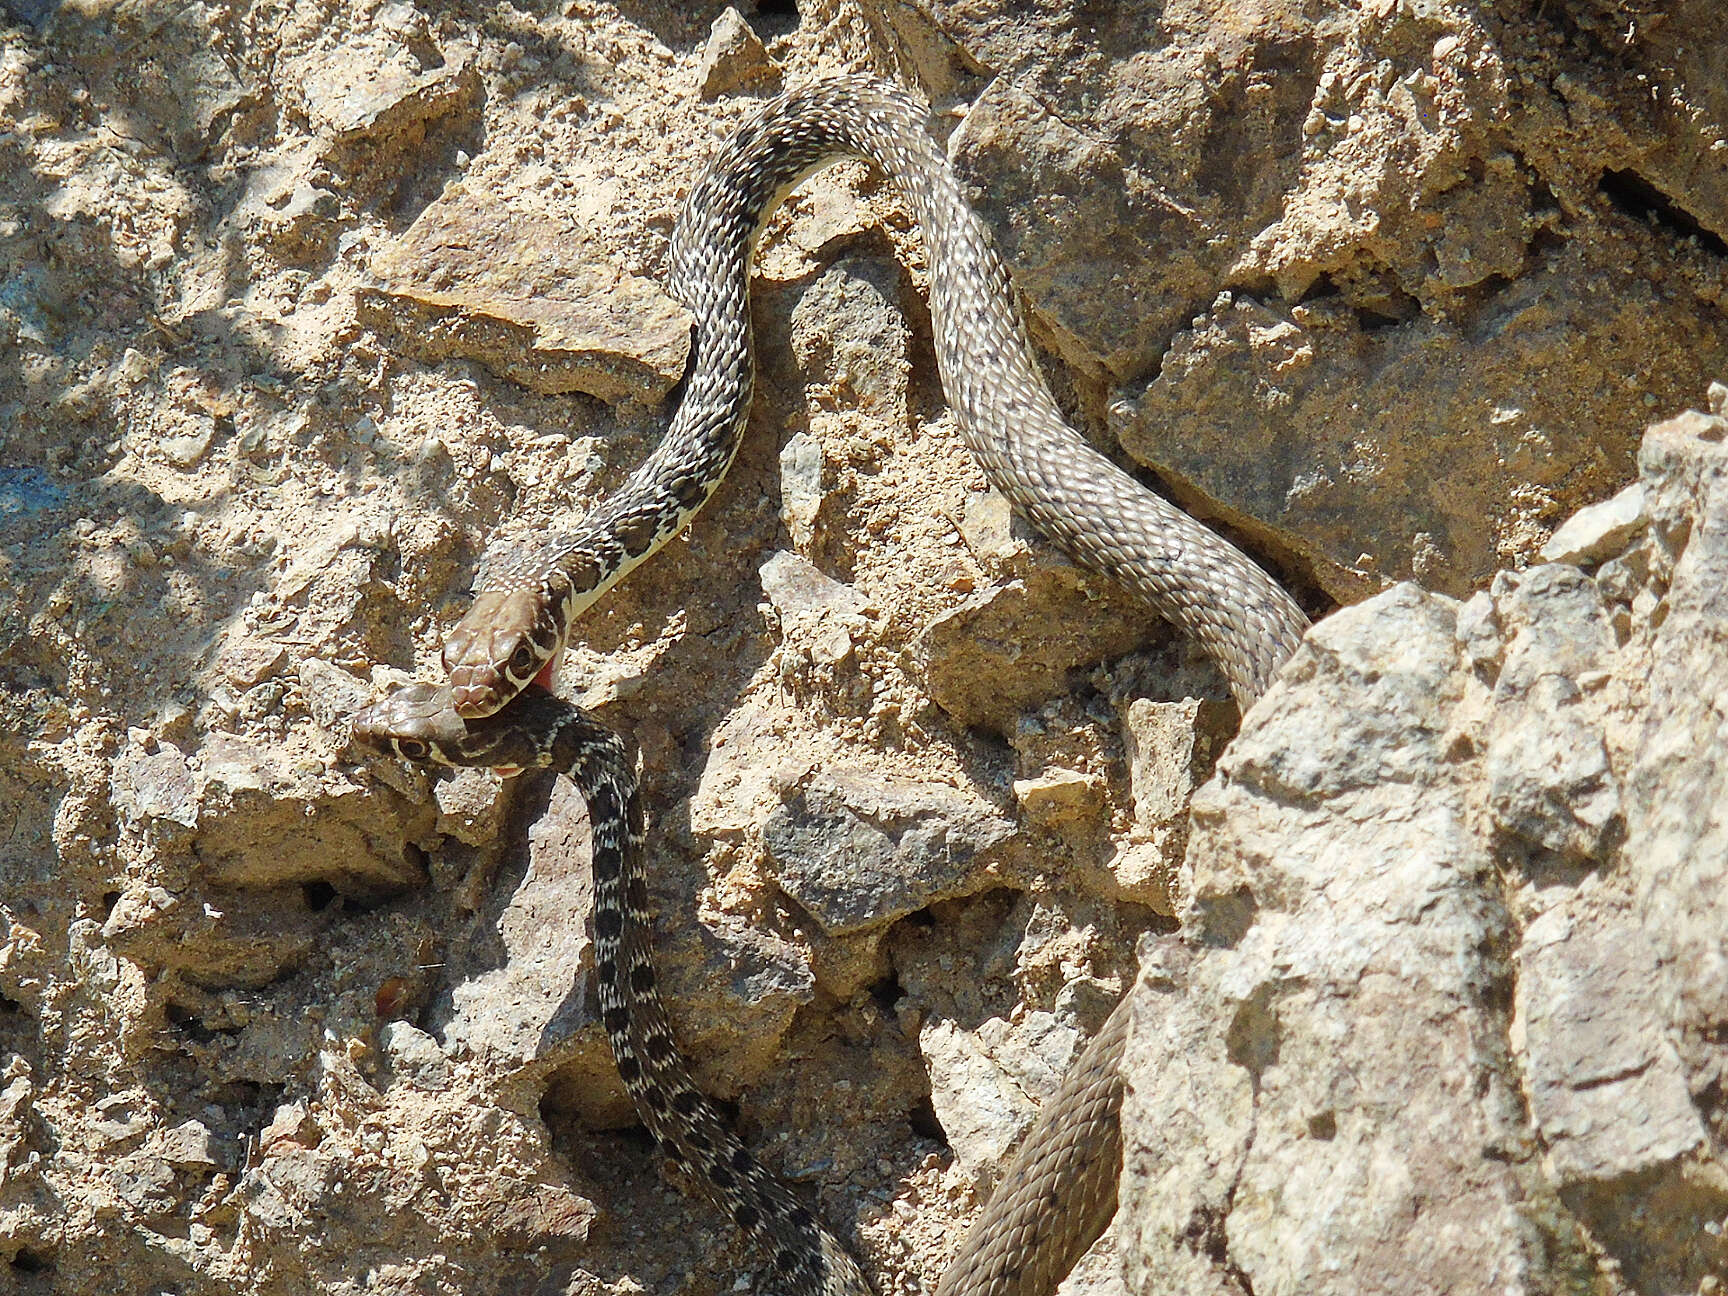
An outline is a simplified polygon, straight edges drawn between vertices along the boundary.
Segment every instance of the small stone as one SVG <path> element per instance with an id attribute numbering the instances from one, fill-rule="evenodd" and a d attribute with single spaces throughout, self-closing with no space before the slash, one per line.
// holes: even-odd
<path id="1" fill-rule="evenodd" d="M 809 651 L 813 660 L 830 666 L 839 665 L 851 656 L 853 649 L 851 630 L 862 625 L 868 601 L 856 590 L 823 574 L 805 559 L 783 550 L 771 556 L 760 571 L 763 590 L 779 617 L 787 640 L 795 640 Z"/>
<path id="2" fill-rule="evenodd" d="M 163 1134 L 159 1149 L 160 1155 L 171 1164 L 183 1166 L 215 1166 L 217 1162 L 214 1139 L 209 1129 L 201 1120 L 190 1119 L 168 1130 Z"/>
<path id="3" fill-rule="evenodd" d="M 1610 499 L 1581 509 L 1558 528 L 1539 552 L 1542 559 L 1548 562 L 1587 565 L 1599 563 L 1620 553 L 1632 538 L 1648 521 L 1642 484 L 1634 482 Z"/>
<path id="4" fill-rule="evenodd" d="M 392 1075 L 405 1080 L 416 1089 L 436 1091 L 449 1086 L 449 1061 L 435 1039 L 406 1021 L 396 1020 L 386 1024 L 380 1032 L 380 1043 L 389 1059 Z"/>
<path id="5" fill-rule="evenodd" d="M 832 936 L 878 927 L 942 898 L 976 889 L 969 879 L 997 858 L 1014 833 L 1014 826 L 982 800 L 948 785 L 889 778 L 871 770 L 855 769 L 812 773 L 784 804 L 771 814 L 762 837 L 779 885 Z"/>
<path id="6" fill-rule="evenodd" d="M 311 1116 L 304 1100 L 296 1100 L 278 1107 L 270 1122 L 257 1138 L 260 1152 L 268 1151 L 275 1143 L 290 1141 L 308 1147 L 316 1146 L 322 1135 L 316 1122 Z"/>
<path id="7" fill-rule="evenodd" d="M 214 418 L 208 415 L 195 415 L 190 418 L 194 430 L 183 434 L 162 438 L 158 443 L 168 462 L 177 468 L 188 469 L 196 465 L 208 451 L 215 433 L 216 425 Z"/>
<path id="8" fill-rule="evenodd" d="M 761 41 L 735 8 L 729 6 L 714 20 L 699 70 L 702 98 L 711 99 L 751 84 L 779 80 L 781 69 L 768 55 Z"/>
<path id="9" fill-rule="evenodd" d="M 287 657 L 287 647 L 281 643 L 251 639 L 230 644 L 218 658 L 217 667 L 230 682 L 242 689 L 252 688 L 274 675 Z"/>
<path id="10" fill-rule="evenodd" d="M 806 551 L 814 538 L 817 516 L 824 497 L 823 476 L 824 461 L 820 440 L 808 430 L 801 430 L 789 438 L 780 455 L 781 493 L 781 518 L 797 550 Z"/>
<path id="11" fill-rule="evenodd" d="M 1102 810 L 1103 788 L 1097 776 L 1066 769 L 1053 769 L 1033 779 L 1016 779 L 1013 783 L 1013 794 L 1028 822 L 1046 829 L 1077 820 L 1095 819 Z"/>

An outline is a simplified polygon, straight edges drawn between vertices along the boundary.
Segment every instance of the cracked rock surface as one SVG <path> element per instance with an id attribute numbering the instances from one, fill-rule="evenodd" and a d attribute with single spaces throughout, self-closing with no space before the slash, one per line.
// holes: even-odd
<path id="1" fill-rule="evenodd" d="M 1137 986 L 1122 1215 L 1068 1286 L 1078 1292 L 1458 1290 L 1707 1293 L 1723 1284 L 1724 761 L 1724 411 L 1691 408 L 1728 366 L 1724 43 L 1707 0 L 1348 4 L 935 0 L 423 6 L 374 0 L 169 5 L 21 2 L 0 9 L 0 754 L 0 1294 L 719 1293 L 754 1289 L 761 1259 L 658 1170 L 611 1064 L 592 995 L 586 822 L 578 796 L 547 779 L 427 775 L 347 749 L 346 716 L 403 674 L 430 676 L 488 542 L 553 531 L 612 491 L 657 441 L 681 381 L 688 319 L 660 288 L 675 211 L 716 142 L 776 89 L 848 69 L 895 76 L 917 90 L 1008 263 L 1058 397 L 1090 438 L 1245 544 L 1324 619 L 1242 730 L 1217 673 L 1126 594 L 1071 565 L 1009 514 L 962 449 L 936 374 L 919 234 L 889 184 L 854 162 L 807 181 L 763 231 L 754 282 L 759 394 L 738 463 L 697 522 L 584 618 L 557 684 L 639 749 L 661 984 L 699 1084 L 852 1247 L 884 1296 L 927 1291 L 1061 1073 L 1127 988 Z"/>

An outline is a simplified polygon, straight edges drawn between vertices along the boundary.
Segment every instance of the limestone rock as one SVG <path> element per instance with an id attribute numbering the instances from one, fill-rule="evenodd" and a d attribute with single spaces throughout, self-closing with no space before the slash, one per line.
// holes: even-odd
<path id="1" fill-rule="evenodd" d="M 859 770 L 832 769 L 807 776 L 771 816 L 762 833 L 777 883 L 833 936 L 887 923 L 943 897 L 979 889 L 981 875 L 1014 833 L 1014 826 L 979 799 L 945 785 L 884 778 Z"/>
<path id="2" fill-rule="evenodd" d="M 582 391 L 609 402 L 660 400 L 683 375 L 689 342 L 690 316 L 652 282 L 610 264 L 568 217 L 455 185 L 372 263 L 375 283 L 358 290 L 355 307 L 363 321 L 390 331 L 404 349 L 430 364 L 454 355 L 476 359 L 498 374 L 541 394 Z"/>
<path id="3" fill-rule="evenodd" d="M 1599 562 L 1620 552 L 1626 543 L 1647 521 L 1644 505 L 1642 483 L 1634 482 L 1610 499 L 1581 509 L 1556 529 L 1540 552 L 1544 562 L 1580 564 Z"/>
<path id="4" fill-rule="evenodd" d="M 746 86 L 778 79 L 780 72 L 778 65 L 769 57 L 761 41 L 735 8 L 728 7 L 714 20 L 699 69 L 699 79 L 702 97 L 710 99 Z"/>
<path id="5" fill-rule="evenodd" d="M 1640 458 L 1652 532 L 1670 583 L 1661 602 L 1638 591 L 1623 631 L 1615 630 L 1604 588 L 1574 567 L 1553 564 L 1502 577 L 1467 609 L 1405 585 L 1319 624 L 1197 795 L 1186 869 L 1187 938 L 1163 938 L 1146 953 L 1132 1039 L 1122 1215 L 1117 1228 L 1130 1287 L 1144 1291 L 1233 1289 L 1237 1274 L 1256 1290 L 1549 1291 L 1600 1248 L 1636 1291 L 1689 1289 L 1722 1270 L 1723 1251 L 1706 1226 L 1728 1203 L 1699 1095 L 1723 1063 L 1706 1023 L 1718 1017 L 1726 926 L 1716 904 L 1728 759 L 1714 709 L 1728 599 L 1728 422 L 1692 414 L 1649 429 Z M 1537 1235 L 1517 1221 L 1549 1220 Z"/>
<path id="6" fill-rule="evenodd" d="M 1148 613 L 1131 611 L 1132 603 L 1118 591 L 1105 592 L 1060 559 L 1035 562 L 1028 577 L 981 591 L 932 622 L 921 635 L 917 649 L 931 697 L 961 724 L 1009 731 L 1017 714 L 1066 689 L 1075 673 L 1131 651 L 1159 635 L 1161 623 Z"/>
<path id="7" fill-rule="evenodd" d="M 1705 160 L 1719 132 L 1691 126 L 1657 146 L 1665 127 L 1636 101 L 1635 78 L 1686 69 L 1684 97 L 1713 121 L 1721 93 L 1679 32 L 1697 4 L 1637 32 L 1624 57 L 1640 74 L 1546 46 L 1532 29 L 1511 41 L 1486 13 L 1451 12 L 1431 28 L 1410 8 L 1376 8 L 1311 17 L 1292 4 L 1242 15 L 1199 4 L 1122 3 L 1105 15 L 1073 2 L 1026 7 L 930 0 L 916 7 L 953 46 L 952 60 L 987 72 L 952 149 L 1048 343 L 1072 366 L 1112 389 L 1111 427 L 1125 448 L 1208 514 L 1302 559 L 1328 595 L 1350 602 L 1404 577 L 1462 596 L 1514 559 L 1532 559 L 1558 516 L 1623 487 L 1637 429 L 1652 408 L 1678 409 L 1728 364 L 1728 328 L 1712 309 L 1667 311 L 1654 287 L 1668 249 L 1701 267 L 1723 237 L 1723 167 Z M 1570 220 L 1557 256 L 1537 255 L 1527 232 L 1551 220 L 1535 192 L 1593 216 Z M 1517 90 L 1544 64 L 1561 80 L 1537 106 Z M 1636 392 L 1601 377 L 1632 366 L 1643 376 Z M 1307 69 L 1296 77 L 1265 74 L 1289 59 Z"/>
<path id="8" fill-rule="evenodd" d="M 763 590 L 781 621 L 784 632 L 805 644 L 818 664 L 837 666 L 852 655 L 852 631 L 862 626 L 870 603 L 854 589 L 830 578 L 799 556 L 782 551 L 771 556 L 760 571 Z"/>

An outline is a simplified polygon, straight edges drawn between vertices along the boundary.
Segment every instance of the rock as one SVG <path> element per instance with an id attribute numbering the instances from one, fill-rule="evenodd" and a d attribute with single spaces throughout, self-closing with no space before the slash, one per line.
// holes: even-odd
<path id="1" fill-rule="evenodd" d="M 1663 133 L 1630 99 L 1626 82 L 1585 56 L 1500 39 L 1492 22 L 1462 11 L 1421 32 L 1410 9 L 1291 21 L 1330 52 L 1304 80 L 1265 78 L 1260 70 L 1292 49 L 1284 17 L 1246 24 L 1200 5 L 1177 13 L 1149 1 L 1116 5 L 1102 21 L 1079 6 L 929 5 L 946 45 L 924 61 L 983 67 L 986 75 L 950 150 L 1047 343 L 1073 368 L 1111 387 L 1111 428 L 1126 450 L 1209 514 L 1298 556 L 1329 596 L 1352 602 L 1404 577 L 1462 596 L 1514 559 L 1533 560 L 1554 518 L 1619 489 L 1646 407 L 1677 409 L 1728 364 L 1728 325 L 1709 309 L 1669 311 L 1654 288 L 1667 247 L 1689 257 L 1687 239 L 1718 240 L 1727 203 L 1709 129 L 1688 128 L 1651 152 L 1629 142 Z M 1535 256 L 1516 229 L 1542 217 L 1532 184 L 1591 203 L 1599 178 L 1633 219 L 1605 219 L 1555 257 Z M 1709 75 L 1670 33 L 1628 52 L 1639 68 L 1690 66 L 1688 96 L 1708 97 Z M 1508 111 L 1523 77 L 1547 62 L 1564 87 L 1541 111 Z M 1642 375 L 1635 389 L 1602 380 L 1604 368 Z M 1262 158 L 1253 170 L 1222 166 L 1223 156 Z M 1503 135 L 1480 135 L 1470 122 L 1508 122 Z M 1378 42 L 1396 33 L 1410 40 L 1397 55 Z M 1252 291 L 1218 294 L 1220 284 L 1253 282 Z M 1643 216 L 1686 212 L 1667 225 Z"/>
<path id="2" fill-rule="evenodd" d="M 1195 788 L 1209 777 L 1216 754 L 1228 739 L 1231 706 L 1213 699 L 1189 698 L 1174 702 L 1158 702 L 1145 698 L 1133 698 L 1123 714 L 1130 782 L 1137 827 L 1151 838 L 1178 851 L 1187 838 L 1187 808 Z"/>
<path id="3" fill-rule="evenodd" d="M 836 402 L 881 416 L 899 427 L 907 424 L 912 340 L 904 312 L 900 309 L 901 273 L 898 263 L 886 256 L 848 256 L 823 269 L 799 295 L 790 320 L 789 346 L 803 382 L 831 391 Z"/>
<path id="4" fill-rule="evenodd" d="M 1465 608 L 1405 585 L 1320 623 L 1219 763 L 1217 778 L 1196 794 L 1184 889 L 1191 899 L 1185 937 L 1158 938 L 1145 953 L 1134 1011 L 1120 1241 L 1132 1290 L 1225 1290 L 1239 1280 L 1257 1290 L 1430 1290 L 1438 1272 L 1448 1292 L 1552 1289 L 1605 1254 L 1635 1291 L 1692 1289 L 1721 1263 L 1709 1226 L 1728 1206 L 1699 1098 L 1723 1064 L 1714 1025 L 1725 993 L 1721 912 L 1728 764 L 1715 703 L 1728 596 L 1728 420 L 1692 414 L 1649 429 L 1640 460 L 1651 544 L 1673 571 L 1663 600 L 1638 589 L 1619 632 L 1597 581 L 1566 564 L 1503 575 Z M 1517 1220 L 1553 1221 L 1536 1239 Z"/>
<path id="5" fill-rule="evenodd" d="M 1052 830 L 1067 822 L 1095 817 L 1102 808 L 1104 800 L 1103 789 L 1099 779 L 1073 770 L 1051 769 L 1036 778 L 1014 780 L 1013 794 L 1029 824 L 1044 830 Z"/>
<path id="6" fill-rule="evenodd" d="M 436 119 L 471 108 L 482 89 L 470 48 L 451 47 L 440 52 L 438 64 L 426 67 L 405 45 L 386 49 L 355 42 L 322 55 L 302 84 L 308 114 L 324 137 L 341 147 L 378 146 L 410 137 Z"/>
<path id="7" fill-rule="evenodd" d="M 1661 979 L 1654 954 L 1631 911 L 1596 888 L 1587 888 L 1538 917 L 1523 934 L 1517 1004 L 1527 1055 L 1530 1112 L 1562 1189 L 1607 1184 L 1672 1165 L 1705 1143 L 1705 1130 L 1688 1092 L 1684 1070 L 1648 992 Z"/>
<path id="8" fill-rule="evenodd" d="M 797 552 L 807 553 L 815 536 L 818 515 L 826 493 L 826 472 L 820 439 L 808 431 L 799 431 L 788 438 L 780 454 L 781 518 Z"/>
<path id="9" fill-rule="evenodd" d="M 1026 578 L 985 589 L 930 623 L 915 647 L 931 698 L 961 724 L 1009 732 L 1016 715 L 1067 689 L 1078 672 L 1134 650 L 1160 634 L 1161 623 L 1119 591 L 1105 592 L 1061 560 L 1044 560 Z"/>
<path id="10" fill-rule="evenodd" d="M 343 669 L 317 657 L 306 657 L 297 664 L 296 673 L 301 693 L 318 726 L 325 731 L 334 734 L 342 734 L 351 715 L 370 700 L 370 692 L 365 682 Z"/>
<path id="11" fill-rule="evenodd" d="M 848 660 L 853 650 L 852 634 L 863 626 L 869 602 L 855 590 L 824 575 L 809 562 L 784 550 L 771 556 L 760 571 L 763 590 L 781 621 L 783 633 L 808 649 L 816 663 L 832 667 Z"/>
<path id="12" fill-rule="evenodd" d="M 494 883 L 474 926 L 451 941 L 448 1000 L 434 1008 L 443 1052 L 475 1054 L 517 1102 L 533 1102 L 553 1070 L 574 1065 L 598 1077 L 606 1074 L 609 1056 L 592 1004 L 592 939 L 588 933 L 593 902 L 589 825 L 581 798 L 567 781 L 559 778 L 545 795 L 544 811 L 527 831 L 525 872 Z M 628 1108 L 614 1092 L 601 1107 L 619 1117 Z M 607 1087 L 620 1088 L 614 1075 Z"/>
<path id="13" fill-rule="evenodd" d="M 390 1062 L 392 1075 L 405 1080 L 417 1088 L 428 1090 L 446 1089 L 450 1082 L 449 1060 L 434 1038 L 405 1021 L 391 1021 L 380 1031 L 380 1042 Z"/>
<path id="14" fill-rule="evenodd" d="M 1079 1032 L 1060 1023 L 1048 1012 L 1035 1012 L 1013 1026 L 999 1018 L 987 1019 L 975 1033 L 938 1017 L 924 1022 L 918 1041 L 929 1067 L 932 1106 L 955 1156 L 981 1186 L 990 1186 L 1037 1116 L 1040 1101 L 1054 1092 L 1065 1069 L 1079 1053 Z"/>
<path id="15" fill-rule="evenodd" d="M 779 80 L 780 68 L 768 55 L 761 41 L 735 8 L 728 6 L 714 21 L 697 71 L 703 99 L 713 99 L 734 90 L 757 83 Z"/>
<path id="16" fill-rule="evenodd" d="M 1633 483 L 1608 500 L 1581 509 L 1559 527 L 1543 546 L 1539 554 L 1545 562 L 1581 565 L 1599 563 L 1618 554 L 1627 542 L 1646 522 L 1642 483 Z"/>
<path id="17" fill-rule="evenodd" d="M 683 376 L 690 338 L 690 315 L 652 282 L 611 265 L 569 216 L 454 185 L 373 261 L 374 283 L 356 291 L 356 310 L 362 322 L 389 330 L 403 348 L 428 364 L 456 355 L 472 359 L 540 395 L 582 391 L 608 402 L 659 402 Z"/>
<path id="18" fill-rule="evenodd" d="M 837 768 L 806 776 L 770 816 L 762 835 L 776 882 L 832 936 L 884 925 L 933 901 L 979 889 L 988 868 L 1014 834 L 1013 825 L 980 800 L 950 786 L 887 778 L 864 771 Z"/>
<path id="19" fill-rule="evenodd" d="M 216 1143 L 209 1129 L 201 1120 L 190 1119 L 165 1131 L 157 1147 L 158 1154 L 170 1164 L 182 1167 L 215 1167 L 218 1163 Z"/>

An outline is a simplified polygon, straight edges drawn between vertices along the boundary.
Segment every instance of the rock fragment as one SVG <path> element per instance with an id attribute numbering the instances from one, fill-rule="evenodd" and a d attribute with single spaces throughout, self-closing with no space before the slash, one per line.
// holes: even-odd
<path id="1" fill-rule="evenodd" d="M 1544 562 L 1582 565 L 1598 563 L 1619 553 L 1631 537 L 1644 526 L 1647 520 L 1642 483 L 1634 482 L 1608 500 L 1581 509 L 1564 522 L 1543 546 L 1539 554 Z"/>
<path id="2" fill-rule="evenodd" d="M 948 785 L 885 778 L 862 770 L 835 769 L 809 775 L 771 816 L 762 835 L 777 882 L 833 936 L 884 925 L 937 899 L 978 889 L 982 872 L 1014 834 L 1014 825 L 981 800 Z"/>
<path id="3" fill-rule="evenodd" d="M 776 81 L 780 76 L 780 67 L 768 55 L 759 37 L 735 8 L 728 6 L 714 21 L 697 70 L 702 98 L 712 99 L 741 88 Z"/>
<path id="4" fill-rule="evenodd" d="M 469 358 L 539 394 L 583 392 L 610 403 L 660 401 L 683 375 L 689 344 L 690 316 L 654 283 L 613 266 L 566 217 L 455 185 L 429 206 L 402 236 L 378 255 L 372 266 L 374 282 L 357 290 L 355 306 L 363 322 L 388 330 L 405 350 L 430 364 L 454 355 Z"/>

